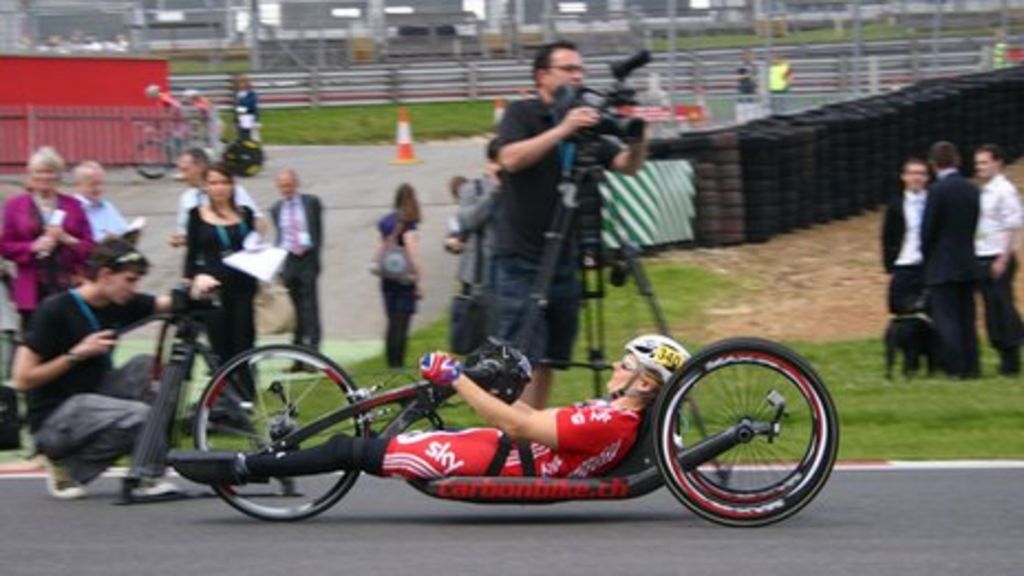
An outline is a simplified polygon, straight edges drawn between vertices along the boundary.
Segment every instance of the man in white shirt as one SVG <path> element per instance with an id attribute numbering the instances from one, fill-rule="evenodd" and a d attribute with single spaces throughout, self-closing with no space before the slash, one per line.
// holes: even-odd
<path id="1" fill-rule="evenodd" d="M 77 190 L 76 197 L 81 203 L 84 211 L 90 223 L 94 241 L 98 243 L 110 237 L 120 237 L 128 231 L 128 224 L 113 203 L 102 197 L 104 193 L 104 180 L 105 172 L 102 166 L 97 162 L 88 160 L 79 164 L 74 171 L 74 179 Z"/>
<path id="2" fill-rule="evenodd" d="M 203 175 L 210 162 L 205 152 L 199 148 L 190 148 L 181 154 L 176 162 L 183 181 L 190 187 L 184 191 L 179 198 L 174 232 L 167 242 L 173 247 L 180 247 L 185 245 L 189 210 L 199 205 L 207 203 L 208 199 L 203 189 Z M 235 201 L 237 205 L 249 207 L 253 212 L 256 222 L 256 227 L 258 231 L 262 232 L 266 229 L 265 216 L 241 184 L 235 183 Z"/>
<path id="3" fill-rule="evenodd" d="M 887 207 L 883 229 L 883 263 L 891 278 L 889 294 L 889 311 L 896 315 L 920 312 L 925 309 L 924 292 L 923 258 L 921 248 L 921 227 L 927 199 L 927 185 L 929 174 L 927 163 L 923 159 L 912 158 L 904 162 L 901 177 L 903 184 L 903 192 L 893 196 Z"/>
<path id="4" fill-rule="evenodd" d="M 975 251 L 979 261 L 978 287 L 984 301 L 986 326 L 990 342 L 1000 355 L 1000 373 L 1007 376 L 1020 374 L 1020 350 L 1024 333 L 1020 316 L 1014 304 L 1013 278 L 1017 268 L 1015 253 L 1020 248 L 1022 237 L 1022 208 L 1018 190 L 1002 173 L 1004 156 L 999 147 L 990 144 L 977 148 L 974 159 L 976 174 L 981 184 L 981 206 L 975 242 Z"/>

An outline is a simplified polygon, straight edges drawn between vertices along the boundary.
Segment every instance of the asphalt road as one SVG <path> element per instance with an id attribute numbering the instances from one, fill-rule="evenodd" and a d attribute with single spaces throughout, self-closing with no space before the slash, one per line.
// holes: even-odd
<path id="1" fill-rule="evenodd" d="M 1020 574 L 1024 558 L 1024 516 L 1020 498 L 1023 470 L 965 470 L 961 471 L 838 471 L 817 501 L 786 523 L 754 530 L 721 528 L 690 515 L 664 490 L 637 500 L 608 503 L 573 503 L 539 507 L 481 506 L 432 500 L 397 481 L 363 478 L 340 504 L 317 519 L 295 524 L 268 524 L 246 518 L 214 498 L 125 507 L 113 505 L 117 481 L 105 479 L 92 486 L 89 500 L 59 503 L 44 496 L 42 479 L 0 479 L 0 573 L 7 576 L 73 574 L 77 576 L 148 575 L 372 574 L 601 575 L 725 574 L 897 576 L 983 574 L 987 576 Z"/>

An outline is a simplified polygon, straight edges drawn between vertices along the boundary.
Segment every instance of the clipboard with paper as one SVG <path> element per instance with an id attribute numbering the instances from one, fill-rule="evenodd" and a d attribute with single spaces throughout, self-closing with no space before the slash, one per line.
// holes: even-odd
<path id="1" fill-rule="evenodd" d="M 252 232 L 243 240 L 243 249 L 228 256 L 223 259 L 224 264 L 258 279 L 264 282 L 270 282 L 281 268 L 288 254 L 286 250 L 261 241 L 259 234 Z"/>

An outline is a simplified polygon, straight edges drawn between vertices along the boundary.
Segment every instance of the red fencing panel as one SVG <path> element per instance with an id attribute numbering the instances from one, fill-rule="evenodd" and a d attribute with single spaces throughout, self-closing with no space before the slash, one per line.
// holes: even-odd
<path id="1" fill-rule="evenodd" d="M 154 83 L 166 91 L 168 84 L 168 61 L 160 59 L 123 57 L 21 56 L 2 55 L 0 59 L 0 78 L 4 78 L 3 87 L 0 91 L 0 105 L 119 106 L 144 106 L 151 103 L 145 96 L 145 88 Z"/>

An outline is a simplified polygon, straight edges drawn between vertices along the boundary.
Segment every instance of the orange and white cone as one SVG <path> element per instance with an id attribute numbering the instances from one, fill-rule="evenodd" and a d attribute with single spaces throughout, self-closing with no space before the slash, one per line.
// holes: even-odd
<path id="1" fill-rule="evenodd" d="M 496 98 L 494 105 L 493 119 L 495 127 L 496 126 L 500 125 L 505 112 L 505 108 L 506 104 L 504 98 Z"/>
<path id="2" fill-rule="evenodd" d="M 404 165 L 421 163 L 423 161 L 416 157 L 413 148 L 413 142 L 411 125 L 409 121 L 408 113 L 405 107 L 399 107 L 398 122 L 396 133 L 397 153 L 391 164 L 397 164 Z"/>

